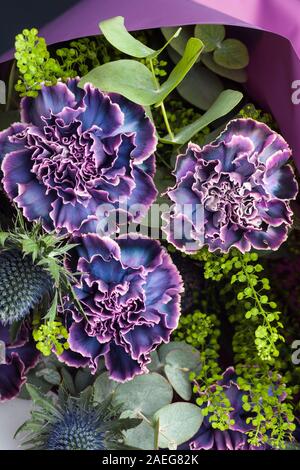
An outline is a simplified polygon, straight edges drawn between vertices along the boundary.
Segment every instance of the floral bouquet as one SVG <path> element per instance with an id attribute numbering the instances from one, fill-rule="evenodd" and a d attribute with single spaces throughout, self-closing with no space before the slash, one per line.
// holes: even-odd
<path id="1" fill-rule="evenodd" d="M 280 133 L 280 123 L 251 99 L 245 86 L 251 52 L 238 29 L 215 23 L 128 32 L 122 15 L 99 22 L 102 35 L 90 36 L 49 47 L 36 29 L 26 29 L 16 37 L 14 57 L 7 80 L 7 99 L 0 115 L 0 402 L 19 398 L 32 400 L 31 416 L 16 432 L 25 448 L 46 450 L 165 449 L 267 450 L 298 448 L 299 425 L 299 231 L 298 176 L 288 141 Z"/>

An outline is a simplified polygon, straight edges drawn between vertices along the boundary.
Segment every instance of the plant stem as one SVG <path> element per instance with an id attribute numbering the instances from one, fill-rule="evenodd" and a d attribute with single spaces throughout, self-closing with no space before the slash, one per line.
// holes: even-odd
<path id="1" fill-rule="evenodd" d="M 167 131 L 172 141 L 174 138 L 174 134 L 172 131 L 168 118 L 166 110 L 164 104 L 163 100 L 160 105 L 160 106 Z M 152 59 L 149 59 L 150 66 L 154 81 L 157 89 L 159 89 L 159 85 L 158 81 L 156 77 Z"/>
<path id="2" fill-rule="evenodd" d="M 16 68 L 16 64 L 15 60 L 14 60 L 10 71 L 8 84 L 8 88 L 7 99 L 5 109 L 6 113 L 10 108 L 10 104 L 12 97 L 14 89 L 14 84 Z"/>

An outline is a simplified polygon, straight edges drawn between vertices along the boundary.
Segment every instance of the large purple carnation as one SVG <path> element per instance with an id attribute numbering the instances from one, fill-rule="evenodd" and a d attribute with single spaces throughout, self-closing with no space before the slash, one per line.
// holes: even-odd
<path id="1" fill-rule="evenodd" d="M 82 236 L 80 244 L 75 248 L 70 269 L 80 274 L 74 290 L 84 310 L 85 316 L 71 303 L 66 299 L 64 311 L 69 332 L 69 349 L 58 358 L 72 366 L 89 366 L 94 373 L 97 369 L 99 358 L 103 356 L 111 378 L 118 381 L 125 381 L 147 371 L 146 365 L 150 362 L 150 354 L 160 343 L 169 341 L 171 333 L 177 326 L 180 313 L 180 294 L 182 290 L 182 280 L 170 257 L 157 241 L 142 237 L 132 238 L 119 237 L 117 241 L 94 234 L 87 234 Z"/>
<path id="2" fill-rule="evenodd" d="M 116 94 L 105 94 L 88 83 L 83 89 L 78 88 L 78 79 L 72 79 L 65 84 L 60 82 L 55 86 L 43 86 L 37 98 L 23 98 L 21 105 L 21 123 L 14 124 L 8 129 L 0 133 L 0 163 L 2 160 L 3 185 L 10 199 L 14 201 L 30 221 L 41 219 L 45 229 L 73 233 L 77 231 L 116 231 L 111 227 L 107 227 L 109 214 L 115 211 L 116 220 L 120 220 L 120 215 L 137 222 L 141 219 L 155 199 L 157 194 L 153 181 L 155 169 L 154 153 L 156 146 L 155 129 L 143 108 Z"/>
<path id="3" fill-rule="evenodd" d="M 20 391 L 21 387 L 26 381 L 26 375 L 29 370 L 36 365 L 39 358 L 39 353 L 36 348 L 28 329 L 24 323 L 21 328 L 16 339 L 11 343 L 9 332 L 9 328 L 0 323 L 0 347 L 1 351 L 0 358 L 0 402 L 11 399 L 17 396 Z"/>
<path id="4" fill-rule="evenodd" d="M 207 245 L 210 251 L 220 250 L 226 252 L 232 247 L 237 247 L 242 253 L 252 249 L 275 250 L 286 240 L 292 214 L 288 200 L 295 199 L 298 188 L 292 168 L 286 164 L 291 155 L 290 148 L 283 138 L 264 124 L 250 119 L 238 119 L 230 122 L 226 128 L 214 142 L 201 148 L 194 144 L 189 144 L 186 154 L 178 156 L 175 172 L 176 185 L 167 192 L 174 205 L 173 211 L 164 216 L 165 222 L 164 229 L 170 242 L 183 251 L 192 252 L 199 250 L 203 245 Z"/>

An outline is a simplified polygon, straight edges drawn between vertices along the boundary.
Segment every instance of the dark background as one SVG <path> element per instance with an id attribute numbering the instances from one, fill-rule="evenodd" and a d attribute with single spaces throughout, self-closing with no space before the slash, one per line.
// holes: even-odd
<path id="1" fill-rule="evenodd" d="M 39 29 L 44 25 L 59 16 L 64 12 L 80 1 L 80 0 L 7 0 L 1 2 L 0 13 L 1 22 L 0 37 L 0 55 L 13 48 L 15 36 L 23 30 L 21 29 L 36 27 Z"/>

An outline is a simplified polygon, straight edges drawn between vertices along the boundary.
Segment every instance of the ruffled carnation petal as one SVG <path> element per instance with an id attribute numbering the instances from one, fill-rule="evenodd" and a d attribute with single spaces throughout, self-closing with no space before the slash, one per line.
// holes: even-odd
<path id="1" fill-rule="evenodd" d="M 67 323 L 70 335 L 69 340 L 70 350 L 85 357 L 89 357 L 89 367 L 95 372 L 99 357 L 103 356 L 111 378 L 121 381 L 125 381 L 147 371 L 147 365 L 150 361 L 150 354 L 160 343 L 169 341 L 172 331 L 177 326 L 180 313 L 180 295 L 182 291 L 182 280 L 170 257 L 157 241 L 140 236 L 133 238 L 120 237 L 116 241 L 93 234 L 87 234 L 73 240 L 80 244 L 73 250 L 72 263 L 67 263 L 68 268 L 73 271 L 78 280 L 74 287 L 74 291 L 86 315 L 82 317 L 76 306 L 66 297 L 65 302 L 65 313 L 69 319 Z M 73 358 L 66 354 L 66 360 L 76 362 L 77 356 Z M 159 290 L 160 296 L 153 297 L 153 289 Z"/>
<path id="2" fill-rule="evenodd" d="M 176 184 L 166 192 L 175 205 L 171 210 L 162 216 L 164 223 L 162 228 L 169 242 L 182 251 L 189 253 L 197 251 L 204 245 L 208 246 L 209 251 L 217 251 L 228 252 L 232 246 L 243 252 L 250 251 L 252 247 L 265 250 L 277 250 L 286 238 L 288 230 L 292 223 L 292 214 L 289 201 L 297 196 L 298 186 L 292 168 L 286 164 L 291 154 L 289 147 L 282 137 L 263 124 L 250 119 L 240 119 L 231 121 L 215 141 L 201 148 L 191 143 L 186 153 L 177 157 L 177 164 L 175 172 Z M 198 207 L 203 209 L 203 217 L 198 217 Z"/>
<path id="3" fill-rule="evenodd" d="M 11 199 L 15 200 L 30 221 L 41 220 L 46 230 L 55 230 L 63 234 L 67 233 L 74 234 L 83 228 L 83 231 L 96 230 L 108 235 L 119 232 L 119 226 L 132 221 L 139 222 L 155 199 L 157 194 L 153 180 L 155 170 L 154 153 L 157 141 L 154 126 L 142 107 L 116 94 L 108 95 L 88 84 L 81 90 L 78 86 L 79 79 L 73 79 L 64 83 L 60 82 L 53 86 L 43 86 L 35 99 L 27 97 L 22 100 L 21 124 L 15 124 L 0 134 L 0 161 L 6 154 L 6 163 L 3 170 L 6 191 Z M 125 215 L 114 224 L 109 224 L 108 214 Z M 25 159 L 21 164 L 14 152 Z M 141 206 L 137 208 L 128 207 L 135 204 Z"/>

